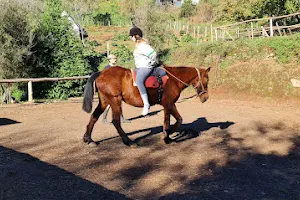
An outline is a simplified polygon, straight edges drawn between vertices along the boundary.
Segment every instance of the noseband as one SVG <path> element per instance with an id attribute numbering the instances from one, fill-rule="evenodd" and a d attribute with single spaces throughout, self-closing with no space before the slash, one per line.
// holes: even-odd
<path id="1" fill-rule="evenodd" d="M 198 68 L 195 67 L 196 72 L 197 70 L 198 78 L 198 82 L 196 86 L 193 86 L 196 91 L 197 95 L 197 97 L 201 96 L 203 94 L 207 93 L 207 90 L 205 90 L 203 85 L 201 75 Z M 178 78 L 163 67 L 158 67 L 160 68 L 167 72 L 167 73 L 180 82 L 187 86 L 188 86 L 190 85 L 186 83 Z M 201 85 L 202 91 L 198 93 L 197 89 L 199 85 Z"/>

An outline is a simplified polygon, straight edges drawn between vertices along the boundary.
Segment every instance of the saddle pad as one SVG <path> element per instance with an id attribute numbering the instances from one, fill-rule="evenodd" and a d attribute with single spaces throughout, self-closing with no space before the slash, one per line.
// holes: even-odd
<path id="1" fill-rule="evenodd" d="M 155 76 L 153 75 L 151 75 L 146 79 L 145 83 L 145 87 L 148 88 L 158 88 L 159 86 L 159 84 Z M 131 69 L 132 76 L 133 80 L 133 85 L 136 86 L 137 86 L 136 83 L 136 71 L 133 69 Z M 164 87 L 169 77 L 166 75 L 165 75 L 161 77 L 162 79 L 163 84 L 162 87 Z"/>

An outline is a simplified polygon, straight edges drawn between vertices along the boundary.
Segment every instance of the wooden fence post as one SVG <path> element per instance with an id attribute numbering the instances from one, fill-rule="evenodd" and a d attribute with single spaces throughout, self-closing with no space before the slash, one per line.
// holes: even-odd
<path id="1" fill-rule="evenodd" d="M 211 23 L 211 41 L 213 41 L 213 27 Z"/>
<path id="2" fill-rule="evenodd" d="M 28 84 L 28 102 L 33 103 L 33 92 L 32 81 L 29 81 Z"/>
<path id="3" fill-rule="evenodd" d="M 186 27 L 186 34 L 189 34 L 189 24 L 187 24 Z"/>
<path id="4" fill-rule="evenodd" d="M 254 37 L 253 26 L 253 22 L 251 22 L 251 37 L 252 41 Z"/>
<path id="5" fill-rule="evenodd" d="M 281 31 L 277 22 L 276 21 L 276 26 L 280 36 L 282 36 L 282 35 Z"/>
<path id="6" fill-rule="evenodd" d="M 266 31 L 263 26 L 261 26 L 262 30 L 262 35 L 268 37 L 269 37 L 268 33 Z"/>
<path id="7" fill-rule="evenodd" d="M 270 37 L 273 37 L 273 21 L 271 17 L 270 19 L 270 35 L 269 33 Z"/>
<path id="8" fill-rule="evenodd" d="M 110 53 L 109 46 L 109 41 L 107 41 L 107 57 Z"/>
<path id="9" fill-rule="evenodd" d="M 200 27 L 198 25 L 197 27 L 197 44 L 199 44 L 200 31 Z"/>

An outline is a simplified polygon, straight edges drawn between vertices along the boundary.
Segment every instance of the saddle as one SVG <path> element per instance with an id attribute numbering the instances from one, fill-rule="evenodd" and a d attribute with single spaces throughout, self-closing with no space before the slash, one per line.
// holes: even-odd
<path id="1" fill-rule="evenodd" d="M 160 68 L 154 68 L 154 69 L 151 74 L 146 80 L 145 83 L 145 87 L 148 88 L 155 88 L 164 87 L 166 83 L 169 78 L 164 70 Z M 133 69 L 131 69 L 133 81 L 133 85 L 136 86 L 136 71 Z"/>

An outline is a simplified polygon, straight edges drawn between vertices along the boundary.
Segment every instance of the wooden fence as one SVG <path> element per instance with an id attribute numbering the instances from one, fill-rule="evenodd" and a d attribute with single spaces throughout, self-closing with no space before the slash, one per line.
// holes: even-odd
<path id="1" fill-rule="evenodd" d="M 292 34 L 294 30 L 299 29 L 300 31 L 300 22 L 296 24 L 292 25 L 287 25 L 283 19 L 299 16 L 300 12 L 283 16 L 254 19 L 245 21 L 232 24 L 214 27 L 212 24 L 210 26 L 196 25 L 185 24 L 179 21 L 170 22 L 168 28 L 174 31 L 179 31 L 190 35 L 195 38 L 196 38 L 197 44 L 202 41 L 234 40 L 236 39 L 243 38 L 253 39 L 255 37 L 266 37 L 281 36 L 289 34 Z"/>
<path id="2" fill-rule="evenodd" d="M 79 76 L 75 77 L 71 77 L 55 78 L 29 78 L 11 79 L 0 79 L 0 84 L 3 83 L 7 84 L 7 87 L 5 92 L 4 93 L 4 99 L 8 97 L 7 101 L 10 102 L 11 100 L 11 90 L 10 92 L 11 84 L 14 83 L 27 82 L 28 84 L 28 102 L 33 102 L 33 88 L 32 83 L 35 82 L 51 82 L 69 80 L 75 80 L 86 79 L 90 77 L 91 76 Z M 5 102 L 3 101 L 5 100 L 1 100 L 1 103 Z"/>

